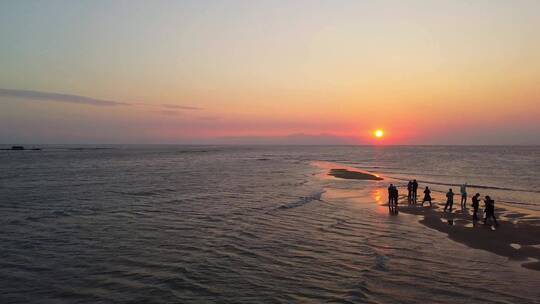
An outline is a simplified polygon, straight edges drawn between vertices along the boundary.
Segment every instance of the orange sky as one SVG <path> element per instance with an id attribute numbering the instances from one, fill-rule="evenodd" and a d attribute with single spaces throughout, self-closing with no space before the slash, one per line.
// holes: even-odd
<path id="1" fill-rule="evenodd" d="M 233 1 L 220 3 L 203 1 L 86 3 L 87 2 L 5 2 L 0 4 L 0 36 L 3 42 L 0 57 L 0 143 L 24 142 L 157 143 L 211 142 L 218 137 L 259 137 L 298 134 L 323 134 L 355 138 L 357 143 L 401 144 L 540 144 L 540 108 L 540 1 L 362 1 Z M 372 130 L 385 129 L 384 140 L 373 141 Z"/>

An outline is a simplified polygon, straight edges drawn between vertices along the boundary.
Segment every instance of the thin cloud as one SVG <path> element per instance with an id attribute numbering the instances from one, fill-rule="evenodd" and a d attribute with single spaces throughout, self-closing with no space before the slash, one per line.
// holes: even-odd
<path id="1" fill-rule="evenodd" d="M 200 120 L 213 121 L 220 120 L 221 118 L 217 116 L 202 116 L 197 118 Z"/>
<path id="2" fill-rule="evenodd" d="M 68 94 L 53 92 L 48 92 L 29 90 L 5 89 L 0 88 L 0 97 L 39 101 L 58 102 L 80 104 L 98 106 L 144 106 L 159 107 L 163 108 L 162 114 L 169 115 L 178 115 L 180 110 L 202 110 L 201 108 L 193 106 L 189 106 L 170 104 L 153 105 L 141 103 L 130 103 L 111 100 L 100 99 L 96 98 L 78 95 Z"/>
<path id="3" fill-rule="evenodd" d="M 0 97 L 16 98 L 29 100 L 44 101 L 51 101 L 69 103 L 82 104 L 98 106 L 128 106 L 132 104 L 117 101 L 100 99 L 89 97 L 77 95 L 58 93 L 27 90 L 5 89 L 0 89 Z"/>
<path id="4" fill-rule="evenodd" d="M 181 115 L 183 114 L 177 111 L 166 110 L 162 110 L 157 113 L 159 113 L 163 115 L 176 116 Z"/>
<path id="5" fill-rule="evenodd" d="M 201 108 L 192 106 L 186 106 L 170 104 L 163 104 L 160 106 L 167 108 L 173 109 L 190 110 L 201 110 Z"/>

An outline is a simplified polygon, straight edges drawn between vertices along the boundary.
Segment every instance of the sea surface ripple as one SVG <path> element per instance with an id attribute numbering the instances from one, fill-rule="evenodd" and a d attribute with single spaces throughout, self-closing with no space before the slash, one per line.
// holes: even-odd
<path id="1" fill-rule="evenodd" d="M 540 273 L 522 268 L 505 258 L 450 241 L 443 234 L 420 225 L 416 217 L 408 215 L 391 216 L 376 204 L 361 204 L 327 195 L 327 189 L 340 189 L 371 202 L 374 189 L 385 185 L 384 181 L 340 181 L 319 178 L 321 171 L 310 163 L 319 160 L 373 165 L 373 152 L 346 147 L 250 147 L 114 146 L 110 149 L 69 149 L 53 148 L 30 152 L 6 152 L 0 154 L 0 270 L 0 303 L 297 303 L 302 302 L 370 303 L 539 303 Z"/>

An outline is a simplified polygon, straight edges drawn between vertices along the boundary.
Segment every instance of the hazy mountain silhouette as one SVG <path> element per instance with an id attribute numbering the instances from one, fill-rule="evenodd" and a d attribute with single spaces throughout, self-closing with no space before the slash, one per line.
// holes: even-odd
<path id="1" fill-rule="evenodd" d="M 204 143 L 215 144 L 253 145 L 353 145 L 362 144 L 362 142 L 359 138 L 340 136 L 329 134 L 308 134 L 299 133 L 283 136 L 253 136 L 221 137 L 206 139 Z M 201 143 L 198 140 L 197 143 Z"/>

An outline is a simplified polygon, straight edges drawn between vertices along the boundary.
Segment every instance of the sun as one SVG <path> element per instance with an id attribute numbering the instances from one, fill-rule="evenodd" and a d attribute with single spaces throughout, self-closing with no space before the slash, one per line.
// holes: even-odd
<path id="1" fill-rule="evenodd" d="M 384 131 L 380 129 L 376 129 L 378 130 L 374 131 L 374 136 L 377 138 L 382 138 L 384 135 Z"/>

